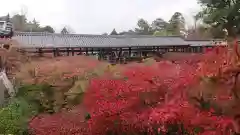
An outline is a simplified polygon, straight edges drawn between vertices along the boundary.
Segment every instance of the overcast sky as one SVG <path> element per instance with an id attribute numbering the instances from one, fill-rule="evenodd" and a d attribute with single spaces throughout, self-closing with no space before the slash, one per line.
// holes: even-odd
<path id="1" fill-rule="evenodd" d="M 21 12 L 21 8 L 26 13 L 28 18 L 31 19 L 35 18 L 43 25 L 50 25 L 58 31 L 65 25 L 69 25 L 76 33 L 97 34 L 101 34 L 105 32 L 110 33 L 114 27 L 119 32 L 125 30 L 133 29 L 136 25 L 138 18 L 144 18 L 150 23 L 155 19 L 160 17 L 168 21 L 173 14 L 177 11 L 183 13 L 186 20 L 190 26 L 193 22 L 192 16 L 199 10 L 199 7 L 196 0 L 1 0 L 1 5 L 0 16 L 9 13 L 12 15 Z"/>

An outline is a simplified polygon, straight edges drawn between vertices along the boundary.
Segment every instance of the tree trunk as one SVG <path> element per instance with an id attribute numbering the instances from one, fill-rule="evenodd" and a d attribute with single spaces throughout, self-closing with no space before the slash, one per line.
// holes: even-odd
<path id="1" fill-rule="evenodd" d="M 233 45 L 234 40 L 237 38 L 236 31 L 234 27 L 229 26 L 226 28 L 228 33 L 227 38 L 228 43 L 231 43 L 228 45 Z"/>
<path id="2" fill-rule="evenodd" d="M 227 33 L 228 31 L 227 39 L 227 43 L 230 51 L 229 52 L 232 57 L 231 58 L 232 62 L 235 63 L 239 61 L 240 60 L 239 47 L 238 43 L 236 42 L 237 40 L 237 35 L 235 29 L 232 27 L 227 27 Z"/>

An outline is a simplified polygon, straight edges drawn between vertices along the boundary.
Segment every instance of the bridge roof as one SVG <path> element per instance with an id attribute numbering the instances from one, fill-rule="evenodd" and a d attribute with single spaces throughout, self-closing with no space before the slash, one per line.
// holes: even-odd
<path id="1" fill-rule="evenodd" d="M 145 47 L 150 46 L 184 46 L 193 44 L 198 45 L 205 45 L 210 44 L 210 41 L 198 41 L 196 44 L 196 41 L 186 41 L 182 38 L 177 36 L 166 36 L 158 37 L 146 35 L 109 35 L 110 36 L 104 35 L 99 35 L 77 34 L 55 34 L 49 33 L 29 32 L 16 32 L 14 37 L 12 38 L 15 39 L 20 43 L 21 47 L 27 47 L 31 48 L 40 47 L 126 47 L 141 46 Z"/>

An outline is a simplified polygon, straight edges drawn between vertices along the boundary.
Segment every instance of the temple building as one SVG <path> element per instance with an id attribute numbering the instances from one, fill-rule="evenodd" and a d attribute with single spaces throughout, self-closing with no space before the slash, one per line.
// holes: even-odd
<path id="1" fill-rule="evenodd" d="M 0 36 L 1 38 L 5 37 L 10 38 L 13 36 L 13 25 L 11 21 L 10 22 L 10 18 L 9 14 L 5 16 L 1 16 L 0 19 Z"/>

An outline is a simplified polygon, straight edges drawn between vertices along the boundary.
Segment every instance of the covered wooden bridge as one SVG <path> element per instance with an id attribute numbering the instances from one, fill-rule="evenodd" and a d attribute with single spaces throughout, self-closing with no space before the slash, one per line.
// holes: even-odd
<path id="1" fill-rule="evenodd" d="M 65 55 L 69 56 L 72 55 L 96 55 L 100 59 L 105 59 L 111 61 L 131 60 L 136 58 L 149 57 L 153 55 L 157 55 L 160 56 L 165 53 L 170 52 L 195 53 L 200 53 L 203 51 L 203 47 L 212 47 L 212 41 L 187 41 L 180 37 L 176 36 L 164 36 L 159 37 L 144 35 L 133 35 L 129 36 L 121 35 L 114 36 L 98 35 L 76 34 L 59 34 L 45 33 L 41 33 L 33 32 L 35 33 L 25 32 L 17 32 L 13 38 L 19 43 L 19 50 L 23 52 L 32 53 L 36 53 L 40 56 L 46 53 L 51 54 L 55 57 Z"/>

